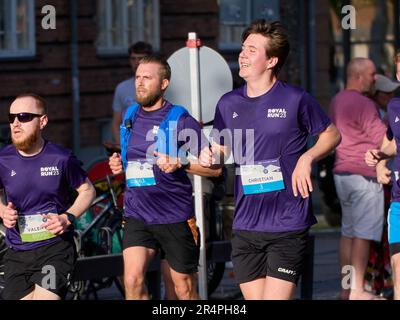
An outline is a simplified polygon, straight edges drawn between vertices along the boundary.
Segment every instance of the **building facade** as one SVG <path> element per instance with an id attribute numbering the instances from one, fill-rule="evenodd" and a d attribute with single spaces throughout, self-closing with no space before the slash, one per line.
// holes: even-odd
<path id="1" fill-rule="evenodd" d="M 399 34 L 399 0 L 381 1 L 364 0 L 344 1 L 312 0 L 302 1 L 286 0 L 91 0 L 0 0 L 0 135 L 5 138 L 9 130 L 7 119 L 8 107 L 14 97 L 23 92 L 34 92 L 45 97 L 48 102 L 50 123 L 44 134 L 50 139 L 75 150 L 87 166 L 92 159 L 105 155 L 100 143 L 111 138 L 109 127 L 112 114 L 111 106 L 115 87 L 119 82 L 131 76 L 128 61 L 127 49 L 130 44 L 139 40 L 149 41 L 156 50 L 168 56 L 184 46 L 189 32 L 196 32 L 202 43 L 222 53 L 231 68 L 235 86 L 241 85 L 241 80 L 237 75 L 238 67 L 237 58 L 241 45 L 241 32 L 253 19 L 281 20 L 290 32 L 292 48 L 287 64 L 281 75 L 282 79 L 306 87 L 326 109 L 330 99 L 344 84 L 344 65 L 352 56 L 369 56 L 375 61 L 381 71 L 389 75 L 393 75 L 393 65 L 390 58 L 398 44 Z M 343 29 L 342 22 L 346 15 L 342 8 L 349 5 L 356 10 L 356 29 Z"/>

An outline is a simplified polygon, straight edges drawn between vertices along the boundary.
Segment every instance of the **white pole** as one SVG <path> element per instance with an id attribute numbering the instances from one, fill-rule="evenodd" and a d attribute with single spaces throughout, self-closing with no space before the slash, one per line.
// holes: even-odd
<path id="1" fill-rule="evenodd" d="M 199 273 L 198 282 L 200 299 L 205 300 L 208 298 L 207 291 L 207 276 L 206 253 L 206 249 L 205 240 L 206 236 L 205 232 L 204 215 L 202 177 L 194 175 L 195 212 L 197 223 L 200 230 L 200 250 Z M 193 117 L 199 121 L 201 121 L 201 106 L 200 83 L 199 52 L 197 44 L 197 34 L 193 32 L 188 34 L 188 43 L 190 63 L 190 73 L 191 93 L 192 111 Z"/>

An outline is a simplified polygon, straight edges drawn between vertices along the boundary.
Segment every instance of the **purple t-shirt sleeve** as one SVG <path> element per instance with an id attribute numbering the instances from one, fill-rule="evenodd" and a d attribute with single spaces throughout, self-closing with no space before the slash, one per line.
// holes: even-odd
<path id="1" fill-rule="evenodd" d="M 386 135 L 386 137 L 390 140 L 392 140 L 394 137 L 393 133 L 390 126 L 387 128 Z M 1 180 L 0 182 L 0 188 L 1 186 Z"/>
<path id="2" fill-rule="evenodd" d="M 2 173 L 5 171 L 2 167 L 0 162 L 0 190 L 4 189 L 4 186 L 2 182 Z"/>
<path id="3" fill-rule="evenodd" d="M 313 136 L 318 134 L 325 130 L 331 123 L 331 121 L 317 101 L 310 95 L 306 92 L 304 92 L 301 98 L 299 108 L 299 119 L 300 123 L 305 129 L 309 134 Z"/>
<path id="4" fill-rule="evenodd" d="M 211 133 L 211 137 L 212 137 L 214 142 L 220 145 L 224 145 L 227 143 L 226 142 L 223 135 L 221 134 L 224 129 L 226 129 L 226 125 L 222 116 L 219 105 L 217 105 L 217 106 L 213 122 L 213 132 Z"/>
<path id="5" fill-rule="evenodd" d="M 207 139 L 202 131 L 200 123 L 190 115 L 185 115 L 180 118 L 178 124 L 178 135 L 179 145 L 184 147 L 185 150 L 189 152 L 194 156 L 198 157 L 201 150 L 205 147 L 209 145 L 209 143 Z"/>
<path id="6" fill-rule="evenodd" d="M 83 170 L 79 161 L 73 154 L 71 154 L 66 161 L 64 170 L 66 181 L 68 182 L 69 186 L 75 189 L 76 189 L 82 185 L 85 181 L 87 177 L 87 173 Z"/>

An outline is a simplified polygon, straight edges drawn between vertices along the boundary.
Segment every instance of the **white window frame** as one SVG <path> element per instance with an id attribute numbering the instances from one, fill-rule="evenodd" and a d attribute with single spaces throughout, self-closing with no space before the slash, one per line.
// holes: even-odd
<path id="1" fill-rule="evenodd" d="M 10 23 L 9 30 L 0 30 L 0 33 L 6 34 L 6 32 L 10 32 L 11 42 L 11 47 L 6 49 L 0 49 L 0 58 L 11 58 L 30 57 L 34 56 L 36 52 L 35 31 L 35 21 L 34 0 L 25 0 L 27 4 L 28 34 L 28 49 L 21 49 L 17 48 L 17 44 L 16 15 L 16 8 L 17 2 L 14 0 L 6 0 L 6 8 L 9 12 L 4 13 L 10 17 Z"/>
<path id="2" fill-rule="evenodd" d="M 138 2 L 138 10 L 137 15 L 135 18 L 138 22 L 138 37 L 135 41 L 145 41 L 150 43 L 155 51 L 158 51 L 160 47 L 160 19 L 159 0 L 134 0 Z M 97 52 L 101 55 L 126 55 L 128 47 L 132 44 L 128 38 L 128 10 L 122 10 L 122 22 L 124 31 L 122 34 L 122 46 L 112 46 L 111 32 L 112 18 L 112 7 L 111 2 L 116 0 L 98 0 L 103 1 L 106 8 L 105 13 L 106 14 L 105 21 L 106 26 L 105 41 L 106 45 L 97 44 Z M 144 39 L 144 24 L 143 15 L 145 6 L 143 1 L 152 1 L 153 14 L 152 21 L 152 27 L 154 31 L 153 39 Z M 122 8 L 126 8 L 128 3 L 131 0 L 120 0 L 121 2 Z M 98 19 L 102 19 L 104 17 L 98 17 Z M 98 32 L 100 32 L 100 28 L 98 26 Z"/>
<path id="3" fill-rule="evenodd" d="M 246 0 L 246 13 L 245 20 L 243 24 L 239 23 L 227 23 L 224 25 L 229 26 L 229 25 L 236 26 L 243 26 L 243 31 L 254 19 L 258 18 L 253 16 L 252 15 L 253 7 L 255 0 Z M 241 40 L 238 42 L 233 41 L 223 42 L 220 39 L 218 42 L 218 46 L 220 50 L 233 51 L 240 50 L 241 46 Z M 220 15 L 219 22 L 219 26 L 223 25 L 222 24 L 221 17 Z M 218 4 L 220 5 L 220 0 L 218 0 Z M 279 1 L 278 3 L 278 8 L 279 6 Z M 279 10 L 278 12 L 278 17 L 279 15 Z M 221 6 L 220 9 L 221 11 Z M 221 33 L 221 28 L 220 31 Z"/>

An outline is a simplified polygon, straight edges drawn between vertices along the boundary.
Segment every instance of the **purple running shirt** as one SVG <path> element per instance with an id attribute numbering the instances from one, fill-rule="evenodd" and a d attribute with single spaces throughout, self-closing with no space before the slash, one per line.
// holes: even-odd
<path id="1" fill-rule="evenodd" d="M 29 157 L 22 156 L 13 145 L 7 146 L 0 151 L 0 188 L 5 190 L 6 198 L 6 202 L 12 202 L 17 211 L 19 216 L 27 220 L 26 216 L 42 213 L 64 213 L 68 208 L 70 204 L 70 188 L 76 189 L 86 181 L 86 174 L 77 158 L 68 150 L 58 145 L 51 142 L 45 141 L 43 148 L 39 154 Z M 66 232 L 61 236 L 57 236 L 50 239 L 32 242 L 23 242 L 21 238 L 18 222 L 15 228 L 7 229 L 6 238 L 6 244 L 16 250 L 28 250 L 36 248 L 58 241 L 63 237 L 70 237 L 72 232 Z"/>
<path id="2" fill-rule="evenodd" d="M 192 186 L 191 182 L 183 168 L 177 170 L 168 174 L 161 171 L 157 165 L 153 164 L 152 169 L 156 184 L 152 185 L 126 188 L 124 197 L 125 217 L 132 217 L 143 221 L 149 224 L 167 224 L 183 222 L 194 216 L 194 209 L 192 195 Z M 162 108 L 155 111 L 147 112 L 140 107 L 133 125 L 132 132 L 127 152 L 127 161 L 146 160 L 148 151 L 151 157 L 150 147 L 155 144 L 155 139 L 159 125 L 165 117 L 172 106 L 168 101 Z M 183 139 L 178 139 L 178 146 L 186 145 L 185 147 L 190 149 L 190 153 L 197 157 L 203 145 L 208 146 L 208 140 L 204 137 L 200 125 L 191 115 L 187 114 L 180 118 L 177 125 L 178 135 Z M 185 134 L 185 132 L 192 133 L 190 137 Z"/>
<path id="3" fill-rule="evenodd" d="M 214 141 L 219 144 L 231 144 L 236 168 L 235 187 L 235 209 L 233 225 L 233 230 L 243 230 L 265 232 L 284 232 L 304 229 L 316 223 L 316 219 L 312 212 L 311 198 L 303 199 L 300 195 L 294 197 L 292 189 L 291 177 L 299 158 L 306 150 L 308 136 L 318 135 L 332 123 L 315 99 L 302 89 L 277 80 L 272 88 L 263 95 L 253 98 L 248 97 L 246 93 L 246 85 L 225 94 L 218 103 L 216 110 L 214 122 L 214 129 L 220 131 L 227 128 L 231 135 L 230 139 L 213 135 Z M 281 173 L 284 185 L 283 189 L 261 193 L 245 194 L 239 169 L 240 165 L 247 165 L 261 162 L 268 163 L 270 167 Z M 246 129 L 254 132 L 254 144 L 247 145 Z M 245 154 L 254 147 L 253 158 Z M 243 134 L 235 136 L 235 130 Z"/>
<path id="4" fill-rule="evenodd" d="M 388 112 L 388 118 L 389 126 L 387 136 L 391 141 L 394 137 L 396 142 L 397 150 L 400 150 L 400 98 L 395 97 L 389 103 L 387 108 Z M 400 165 L 400 156 L 398 151 L 394 158 L 393 166 L 393 170 L 395 174 L 395 179 L 394 179 L 391 191 L 391 202 L 400 202 L 400 181 L 399 177 Z"/>

